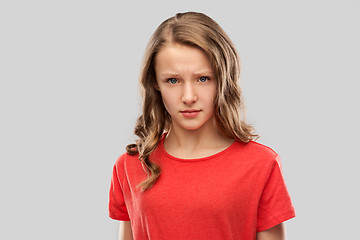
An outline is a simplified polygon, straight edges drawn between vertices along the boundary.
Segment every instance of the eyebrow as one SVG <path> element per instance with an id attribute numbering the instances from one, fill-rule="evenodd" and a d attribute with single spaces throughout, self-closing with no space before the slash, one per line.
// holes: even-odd
<path id="1" fill-rule="evenodd" d="M 195 72 L 194 75 L 213 75 L 214 73 L 215 72 L 209 69 L 207 69 L 197 72 Z"/>
<path id="2" fill-rule="evenodd" d="M 205 69 L 207 70 L 203 70 L 193 73 L 193 76 L 206 75 L 214 75 L 214 72 L 211 70 Z M 165 72 L 161 74 L 159 74 L 159 78 L 160 77 L 162 78 L 171 76 L 172 77 L 179 77 L 180 75 L 178 73 L 174 72 Z"/>

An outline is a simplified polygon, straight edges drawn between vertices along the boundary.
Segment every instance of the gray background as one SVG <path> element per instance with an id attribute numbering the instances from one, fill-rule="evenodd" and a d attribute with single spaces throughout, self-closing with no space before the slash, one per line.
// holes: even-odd
<path id="1" fill-rule="evenodd" d="M 243 66 L 241 80 L 248 111 L 248 119 L 262 136 L 258 141 L 275 149 L 282 158 L 285 177 L 298 217 L 287 222 L 288 239 L 349 239 L 357 234 L 359 207 L 358 173 L 359 113 L 359 21 L 359 1 L 215 1 L 211 3 L 207 1 L 146 1 L 140 2 L 67 0 L 59 1 L 35 1 L 0 1 L 0 90 L 1 120 L 0 129 L 0 175 L 1 193 L 0 216 L 1 224 L 0 239 L 117 239 L 118 223 L 108 218 L 107 206 L 112 166 L 127 144 L 135 139 L 131 132 L 140 110 L 137 83 L 142 56 L 148 39 L 159 23 L 176 13 L 190 10 L 205 12 L 223 26 L 239 50 Z"/>

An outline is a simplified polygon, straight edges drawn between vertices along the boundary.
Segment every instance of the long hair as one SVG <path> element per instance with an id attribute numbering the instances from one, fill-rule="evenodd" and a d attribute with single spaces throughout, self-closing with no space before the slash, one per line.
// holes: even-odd
<path id="1" fill-rule="evenodd" d="M 150 155 L 157 147 L 164 132 L 169 130 L 171 123 L 171 118 L 165 108 L 159 91 L 155 89 L 154 85 L 156 80 L 154 60 L 156 55 L 164 45 L 165 43 L 172 42 L 194 47 L 201 49 L 208 57 L 212 65 L 217 81 L 217 91 L 214 103 L 214 113 L 217 125 L 220 131 L 224 136 L 245 142 L 252 140 L 257 137 L 252 127 L 244 122 L 245 110 L 242 98 L 241 88 L 239 87 L 238 82 L 240 75 L 240 63 L 238 55 L 233 43 L 221 27 L 212 19 L 203 13 L 191 12 L 179 13 L 161 23 L 155 31 L 150 39 L 145 52 L 140 77 L 140 86 L 143 99 L 143 111 L 137 121 L 134 132 L 139 138 L 135 144 L 129 144 L 126 149 L 128 153 L 134 155 L 139 153 L 139 158 L 148 176 L 146 180 L 139 184 L 142 192 L 151 188 L 160 175 L 161 171 L 160 167 L 149 159 Z"/>

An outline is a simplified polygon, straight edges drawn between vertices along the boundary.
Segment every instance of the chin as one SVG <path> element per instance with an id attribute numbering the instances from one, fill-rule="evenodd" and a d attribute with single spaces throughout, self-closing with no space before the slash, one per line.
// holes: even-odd
<path id="1" fill-rule="evenodd" d="M 185 125 L 181 126 L 183 129 L 191 131 L 200 129 L 203 125 L 204 124 L 199 125 L 201 124 L 197 125 L 189 125 L 183 126 Z"/>

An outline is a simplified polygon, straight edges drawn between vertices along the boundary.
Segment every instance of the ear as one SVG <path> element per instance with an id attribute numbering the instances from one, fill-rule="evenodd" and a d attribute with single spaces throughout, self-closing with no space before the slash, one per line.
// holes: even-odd
<path id="1" fill-rule="evenodd" d="M 154 81 L 153 86 L 155 89 L 159 91 L 160 90 L 158 85 L 157 81 Z"/>

